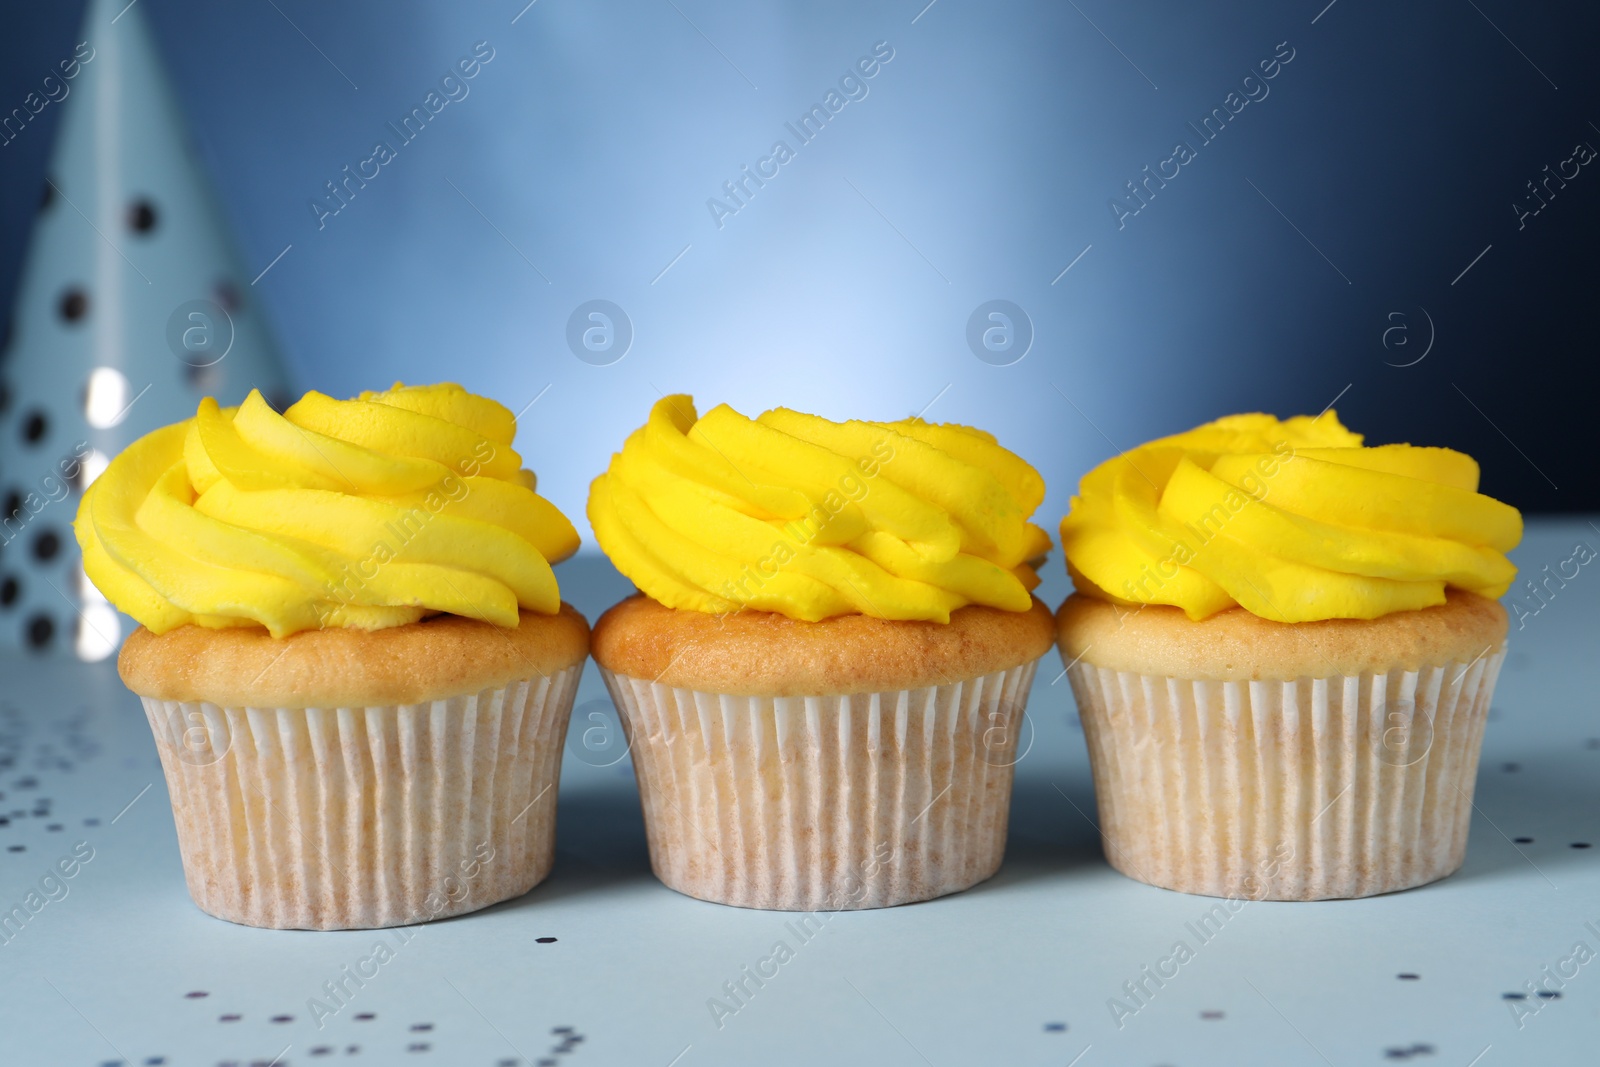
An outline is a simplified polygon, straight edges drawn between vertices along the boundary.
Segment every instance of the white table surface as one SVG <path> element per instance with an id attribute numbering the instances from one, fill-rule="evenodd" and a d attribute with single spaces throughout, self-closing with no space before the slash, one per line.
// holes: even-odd
<path id="1" fill-rule="evenodd" d="M 521 899 L 422 928 L 320 1029 L 307 1002 L 390 932 L 271 932 L 231 925 L 200 913 L 186 893 L 161 771 L 142 711 L 110 666 L 16 657 L 0 659 L 0 900 L 7 910 L 81 841 L 94 855 L 0 952 L 0 1066 L 125 1064 L 586 1065 L 989 1064 L 1174 1067 L 1411 1062 L 1442 1067 L 1600 1063 L 1600 958 L 1583 966 L 1549 998 L 1506 999 L 1561 968 L 1579 942 L 1600 955 L 1600 564 L 1589 564 L 1513 637 L 1490 717 L 1465 868 L 1441 884 L 1361 901 L 1247 904 L 1135 1015 L 1116 1025 L 1107 1003 L 1216 902 L 1145 886 L 1115 873 L 1101 858 L 1086 754 L 1068 686 L 1053 652 L 1040 668 L 1031 701 L 1032 747 L 1018 765 L 1007 860 L 996 878 L 956 897 L 882 911 L 838 914 L 719 1030 L 706 1002 L 785 934 L 786 915 L 710 905 L 667 890 L 651 876 L 629 760 L 595 768 L 568 754 L 562 778 L 556 865 L 548 880 Z M 1529 573 L 1568 558 L 1578 540 L 1600 550 L 1600 529 L 1581 520 L 1535 521 L 1514 559 Z M 564 595 L 592 618 L 630 588 L 600 557 L 582 556 L 559 568 Z M 578 696 L 577 716 L 610 708 L 591 664 Z M 1057 552 L 1040 595 L 1054 605 L 1066 593 Z"/>

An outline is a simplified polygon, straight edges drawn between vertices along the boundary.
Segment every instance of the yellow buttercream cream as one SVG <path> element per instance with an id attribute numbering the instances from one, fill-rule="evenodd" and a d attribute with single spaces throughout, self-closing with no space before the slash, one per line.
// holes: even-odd
<path id="1" fill-rule="evenodd" d="M 751 420 L 723 404 L 699 417 L 690 396 L 662 398 L 591 488 L 587 512 L 602 550 L 641 591 L 669 607 L 717 614 L 752 608 L 810 621 L 856 612 L 886 619 L 948 622 L 951 610 L 973 603 L 1024 612 L 1039 578 L 1032 567 L 1049 549 L 1049 535 L 1027 519 L 1043 499 L 1045 483 L 1033 468 L 978 429 L 911 419 L 892 422 L 834 421 L 779 408 Z"/>
<path id="2" fill-rule="evenodd" d="M 1470 457 L 1448 449 L 1392 445 L 1362 448 L 1362 436 L 1345 429 L 1331 409 L 1318 417 L 1300 416 L 1283 421 L 1262 413 L 1231 416 L 1146 444 L 1102 463 L 1083 478 L 1060 529 L 1067 566 L 1080 592 L 1125 605 L 1162 604 L 1180 607 L 1195 621 L 1237 604 L 1263 618 L 1289 623 L 1347 617 L 1365 619 L 1444 603 L 1446 585 L 1497 598 L 1507 590 L 1517 571 L 1504 554 L 1520 541 L 1523 520 L 1515 508 L 1478 493 L 1479 466 Z"/>
<path id="3" fill-rule="evenodd" d="M 277 637 L 317 627 L 385 628 L 444 612 L 515 627 L 519 608 L 550 614 L 559 610 L 559 592 L 550 564 L 575 552 L 579 538 L 568 519 L 534 491 L 535 480 L 511 446 L 516 420 L 504 406 L 451 384 L 408 387 L 399 385 L 343 402 L 312 391 L 280 416 L 254 390 L 238 409 L 221 409 L 210 397 L 201 402 L 195 418 L 148 433 L 123 451 L 85 493 L 74 525 L 87 574 L 112 603 L 158 634 L 187 623 L 210 627 L 262 625 Z"/>

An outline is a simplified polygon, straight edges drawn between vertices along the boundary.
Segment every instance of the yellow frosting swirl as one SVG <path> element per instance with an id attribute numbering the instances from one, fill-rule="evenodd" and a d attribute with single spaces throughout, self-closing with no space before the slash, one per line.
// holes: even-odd
<path id="1" fill-rule="evenodd" d="M 1026 520 L 1044 497 L 1044 481 L 1032 467 L 976 428 L 911 419 L 894 422 L 834 421 L 779 408 L 751 420 L 723 404 L 698 417 L 691 397 L 679 395 L 661 399 L 591 488 L 587 512 L 602 550 L 642 592 L 670 607 L 718 614 L 750 608 L 810 621 L 856 612 L 886 619 L 949 621 L 950 611 L 972 602 L 1022 612 L 1039 580 L 1032 567 L 1050 548 L 1048 534 Z"/>
<path id="2" fill-rule="evenodd" d="M 113 604 L 158 634 L 187 623 L 216 628 L 261 625 L 277 637 L 318 627 L 385 628 L 443 612 L 515 627 L 520 608 L 549 614 L 560 610 L 559 592 L 550 564 L 575 552 L 578 536 L 567 518 L 534 491 L 535 480 L 512 447 L 516 420 L 504 406 L 452 385 L 395 387 L 342 402 L 312 391 L 279 416 L 255 390 L 237 409 L 220 409 L 211 397 L 201 401 L 195 418 L 148 433 L 122 452 L 84 494 L 74 526 L 88 576 Z"/>
<path id="3" fill-rule="evenodd" d="M 1197 621 L 1236 604 L 1263 618 L 1284 622 L 1375 617 L 1444 603 L 1446 585 L 1497 598 L 1507 590 L 1517 571 L 1504 555 L 1521 539 L 1522 521 L 1517 509 L 1476 492 L 1480 472 L 1474 459 L 1449 449 L 1395 445 L 1362 448 L 1362 436 L 1345 429 L 1331 409 L 1319 417 L 1297 416 L 1284 422 L 1265 414 L 1235 415 L 1146 444 L 1101 464 L 1084 477 L 1061 528 L 1064 555 L 1078 591 L 1118 603 L 1176 605 Z"/>

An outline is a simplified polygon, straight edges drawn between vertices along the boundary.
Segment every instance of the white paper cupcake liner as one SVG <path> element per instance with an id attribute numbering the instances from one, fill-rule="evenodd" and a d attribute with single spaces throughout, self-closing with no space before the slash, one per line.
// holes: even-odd
<path id="1" fill-rule="evenodd" d="M 472 694 L 412 705 L 329 708 L 235 708 L 143 698 L 169 787 L 188 888 L 200 908 L 223 919 L 258 927 L 306 929 L 375 928 L 409 924 L 469 912 L 526 892 L 545 877 L 552 864 L 557 790 L 563 740 L 582 664 L 554 674 Z"/>
<path id="2" fill-rule="evenodd" d="M 654 872 L 667 886 L 693 897 L 741 907 L 799 911 L 879 908 L 937 897 L 969 888 L 997 871 L 1004 849 L 1018 736 L 1036 662 L 950 684 L 890 692 L 780 698 L 732 696 L 677 688 L 601 670 L 629 737 Z"/>
<path id="3" fill-rule="evenodd" d="M 1364 897 L 1425 884 L 1453 873 L 1464 859 L 1478 759 L 1492 690 L 1504 655 L 1504 646 L 1490 656 L 1421 670 L 1266 682 L 1195 681 L 1108 670 L 1079 661 L 1069 671 L 1088 743 L 1107 858 L 1121 873 L 1153 885 L 1208 896 L 1288 900 Z"/>

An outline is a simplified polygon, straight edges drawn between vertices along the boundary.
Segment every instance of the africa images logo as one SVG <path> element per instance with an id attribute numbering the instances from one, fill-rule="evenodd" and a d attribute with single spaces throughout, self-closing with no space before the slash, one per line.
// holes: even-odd
<path id="1" fill-rule="evenodd" d="M 724 200 L 717 197 L 708 198 L 705 204 L 719 231 L 724 227 L 726 218 L 736 214 L 750 203 L 756 192 L 781 173 L 781 168 L 797 157 L 798 149 L 813 141 L 834 117 L 841 113 L 849 102 L 865 100 L 870 90 L 869 82 L 895 57 L 895 51 L 885 39 L 875 43 L 870 55 L 862 56 L 839 77 L 836 88 L 829 87 L 821 103 L 815 103 L 796 120 L 784 124 L 796 143 L 792 146 L 784 138 L 774 142 L 768 154 L 758 159 L 753 170 L 748 164 L 742 165 L 738 176 L 723 183 Z"/>

